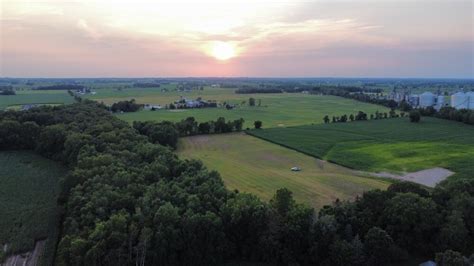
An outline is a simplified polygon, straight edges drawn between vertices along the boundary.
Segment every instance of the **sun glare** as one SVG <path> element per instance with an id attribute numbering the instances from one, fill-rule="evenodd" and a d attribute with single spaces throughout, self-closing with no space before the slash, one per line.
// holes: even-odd
<path id="1" fill-rule="evenodd" d="M 227 60 L 231 58 L 236 56 L 236 50 L 234 45 L 230 43 L 226 42 L 218 41 L 212 44 L 210 54 L 215 58 L 219 60 Z"/>

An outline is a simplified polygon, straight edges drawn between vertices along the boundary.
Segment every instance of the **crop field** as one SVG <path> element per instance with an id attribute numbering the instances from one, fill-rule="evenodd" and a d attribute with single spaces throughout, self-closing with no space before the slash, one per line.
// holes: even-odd
<path id="1" fill-rule="evenodd" d="M 43 239 L 56 234 L 57 203 L 56 202 L 59 191 L 59 179 L 67 172 L 64 168 L 53 162 L 31 152 L 19 151 L 1 151 L 0 156 L 0 245 L 8 244 L 8 252 L 15 252 L 31 250 L 34 246 L 35 240 Z M 54 236 L 52 242 L 55 242 Z"/>
<path id="2" fill-rule="evenodd" d="M 173 91 L 163 92 L 159 89 L 128 89 L 120 91 L 104 89 L 98 90 L 96 95 L 91 95 L 86 97 L 108 104 L 127 99 L 134 99 L 139 103 L 159 104 L 164 105 L 178 100 L 180 95 L 190 99 L 201 97 L 206 100 L 215 100 L 221 103 L 225 102 L 235 104 L 242 104 L 232 110 L 228 110 L 222 107 L 218 108 L 187 109 L 150 111 L 144 110 L 138 112 L 118 114 L 118 117 L 128 122 L 153 120 L 158 121 L 168 120 L 173 121 L 179 121 L 193 115 L 199 121 L 215 120 L 219 117 L 233 120 L 243 118 L 246 122 L 244 127 L 253 127 L 253 122 L 261 119 L 264 128 L 290 126 L 317 123 L 322 123 L 324 115 L 339 116 L 345 114 L 356 113 L 360 110 L 369 113 L 375 113 L 375 111 L 388 112 L 386 108 L 379 106 L 333 96 L 310 95 L 299 93 L 253 94 L 235 94 L 233 89 L 212 88 L 208 87 L 201 91 L 181 92 Z M 251 107 L 241 102 L 247 101 L 251 97 L 261 101 L 261 106 Z"/>
<path id="3" fill-rule="evenodd" d="M 250 134 L 314 156 L 356 169 L 374 171 L 409 172 L 435 167 L 444 167 L 457 173 L 452 177 L 474 177 L 474 127 L 461 123 L 433 118 L 423 117 L 421 123 L 410 123 L 407 118 L 389 119 L 347 123 L 303 126 L 284 128 L 277 128 L 251 131 Z"/>
<path id="4" fill-rule="evenodd" d="M 0 110 L 9 108 L 14 109 L 20 109 L 21 105 L 28 104 L 64 104 L 73 103 L 74 99 L 67 92 L 62 90 L 60 91 L 44 91 L 24 90 L 16 91 L 17 95 L 4 95 L 0 96 Z"/>
<path id="5" fill-rule="evenodd" d="M 230 134 L 208 135 L 181 138 L 177 152 L 180 157 L 191 159 L 199 159 L 211 170 L 217 170 L 222 176 L 227 188 L 255 194 L 265 200 L 269 200 L 274 194 L 277 189 L 285 187 L 292 191 L 296 200 L 317 208 L 330 203 L 337 199 L 349 199 L 365 191 L 377 188 L 384 189 L 389 185 L 388 181 L 361 176 L 356 172 L 343 167 L 316 159 L 312 157 L 242 133 L 234 133 Z M 302 171 L 298 172 L 289 171 L 292 166 L 301 167 Z"/>

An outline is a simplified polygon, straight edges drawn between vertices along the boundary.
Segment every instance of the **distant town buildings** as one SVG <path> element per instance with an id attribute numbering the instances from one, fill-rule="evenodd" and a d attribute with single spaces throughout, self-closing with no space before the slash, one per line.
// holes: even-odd
<path id="1" fill-rule="evenodd" d="M 411 93 L 405 90 L 401 92 L 397 92 L 395 88 L 392 92 L 385 97 L 387 99 L 396 101 L 398 103 L 404 101 L 414 108 L 421 107 L 419 108 L 433 107 L 438 110 L 443 107 L 450 106 L 456 109 L 474 109 L 474 90 L 466 93 L 461 91 L 455 93 L 450 96 L 443 96 L 440 92 L 436 93 L 430 92 L 425 92 L 419 95 Z M 450 101 L 446 101 L 446 98 L 450 98 Z"/>

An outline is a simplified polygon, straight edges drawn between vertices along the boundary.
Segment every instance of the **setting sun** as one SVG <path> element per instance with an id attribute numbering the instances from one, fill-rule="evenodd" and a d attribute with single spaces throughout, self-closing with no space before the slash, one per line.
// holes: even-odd
<path id="1" fill-rule="evenodd" d="M 226 60 L 236 56 L 236 52 L 235 47 L 233 44 L 225 42 L 219 41 L 218 42 L 214 42 L 211 47 L 211 55 L 215 58 L 219 60 Z"/>

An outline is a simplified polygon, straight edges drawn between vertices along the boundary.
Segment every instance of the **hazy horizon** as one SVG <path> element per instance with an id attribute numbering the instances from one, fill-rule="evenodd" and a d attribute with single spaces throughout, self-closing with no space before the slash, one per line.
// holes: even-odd
<path id="1" fill-rule="evenodd" d="M 0 18 L 1 57 L 0 76 L 24 78 L 100 78 L 191 77 L 346 78 L 443 78 L 472 79 L 474 75 L 474 39 L 473 2 L 464 0 L 372 1 L 347 0 L 343 1 L 269 1 L 265 0 L 219 1 L 153 1 L 71 0 L 66 2 L 58 0 L 2 0 Z"/>

